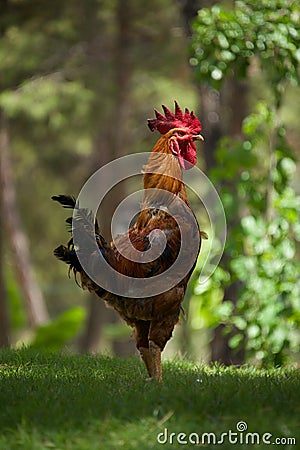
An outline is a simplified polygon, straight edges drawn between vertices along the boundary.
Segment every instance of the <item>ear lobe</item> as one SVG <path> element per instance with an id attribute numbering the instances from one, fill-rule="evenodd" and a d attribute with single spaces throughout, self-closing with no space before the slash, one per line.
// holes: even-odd
<path id="1" fill-rule="evenodd" d="M 178 156 L 179 152 L 180 154 L 180 148 L 177 139 L 173 136 L 169 141 L 169 145 L 170 149 L 174 155 Z"/>

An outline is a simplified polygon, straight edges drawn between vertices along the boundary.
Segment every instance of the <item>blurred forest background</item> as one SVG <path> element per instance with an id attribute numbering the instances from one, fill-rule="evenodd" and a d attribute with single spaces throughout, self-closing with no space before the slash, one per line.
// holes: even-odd
<path id="1" fill-rule="evenodd" d="M 145 122 L 162 103 L 172 108 L 174 99 L 196 112 L 202 122 L 205 141 L 199 153 L 198 166 L 205 171 L 218 189 L 226 212 L 228 228 L 228 239 L 221 263 L 207 283 L 201 284 L 200 263 L 190 283 L 184 306 L 187 314 L 167 348 L 167 356 L 181 355 L 190 359 L 240 364 L 246 361 L 267 365 L 278 365 L 297 360 L 300 340 L 300 232 L 299 127 L 300 105 L 299 99 L 300 19 L 299 2 L 291 0 L 192 1 L 186 0 L 109 0 L 68 1 L 0 0 L 0 7 L 0 285 L 0 346 L 30 345 L 40 349 L 99 352 L 127 355 L 135 352 L 128 328 L 100 301 L 79 289 L 67 276 L 67 267 L 54 258 L 52 250 L 69 236 L 64 228 L 65 212 L 51 201 L 51 195 L 62 193 L 78 194 L 83 184 L 95 170 L 115 158 L 133 152 L 150 151 L 157 138 L 149 132 Z M 128 186 L 122 185 L 111 193 L 99 218 L 104 237 L 110 236 L 110 217 L 119 201 L 126 196 Z"/>

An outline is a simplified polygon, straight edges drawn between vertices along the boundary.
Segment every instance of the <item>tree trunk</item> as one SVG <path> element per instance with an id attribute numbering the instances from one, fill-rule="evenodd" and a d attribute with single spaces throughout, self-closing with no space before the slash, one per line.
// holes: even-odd
<path id="1" fill-rule="evenodd" d="M 3 262 L 4 247 L 3 245 L 4 241 L 3 236 L 4 235 L 3 231 L 4 227 L 3 218 L 4 217 L 2 205 L 1 196 L 0 197 L 0 347 L 5 347 L 9 346 L 10 342 L 9 323 L 8 313 L 7 309 L 7 299 L 5 287 L 5 282 Z M 0 171 L 1 174 L 1 168 Z"/>
<path id="2" fill-rule="evenodd" d="M 222 117 L 227 117 L 227 124 L 224 120 L 224 126 L 226 130 L 226 134 L 232 136 L 233 139 L 242 138 L 242 123 L 247 114 L 248 108 L 247 95 L 248 97 L 248 87 L 245 81 L 238 80 L 234 76 L 223 84 L 221 99 L 221 107 L 224 112 L 226 107 L 227 114 L 222 114 Z M 242 349 L 237 352 L 232 351 L 228 343 L 230 339 L 236 333 L 234 330 L 228 335 L 224 336 L 224 325 L 219 325 L 214 331 L 214 336 L 211 345 L 211 357 L 212 361 L 218 361 L 226 365 L 234 364 L 239 365 L 244 362 L 244 350 Z M 224 289 L 224 300 L 231 300 L 235 307 L 241 286 L 241 282 L 234 282 Z M 227 226 L 229 230 L 234 228 L 242 218 L 237 210 L 237 214 L 232 217 L 227 217 Z M 228 267 L 230 260 L 230 255 L 225 252 L 222 259 L 224 265 Z M 232 192 L 236 191 L 232 182 L 224 181 L 224 185 Z"/>
<path id="3" fill-rule="evenodd" d="M 8 127 L 3 117 L 1 117 L 0 130 L 0 177 L 2 200 L 2 213 L 5 218 L 5 223 L 10 244 L 12 249 L 17 278 L 19 282 L 24 298 L 29 324 L 33 328 L 48 320 L 48 313 L 42 293 L 36 279 L 35 274 L 30 259 L 30 254 L 28 240 L 22 228 L 17 206 L 12 164 L 10 155 Z"/>
<path id="4" fill-rule="evenodd" d="M 91 293 L 89 299 L 88 314 L 84 333 L 79 344 L 79 348 L 81 352 L 98 353 L 101 340 L 101 333 L 103 325 L 109 321 L 107 316 L 109 311 L 107 307 L 106 309 L 105 303 L 94 294 Z"/>

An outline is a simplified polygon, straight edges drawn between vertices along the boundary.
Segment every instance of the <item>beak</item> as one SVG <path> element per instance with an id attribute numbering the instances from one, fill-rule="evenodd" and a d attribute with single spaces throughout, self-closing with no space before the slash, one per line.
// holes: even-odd
<path id="1" fill-rule="evenodd" d="M 196 135 L 193 135 L 193 140 L 196 141 L 194 140 L 199 140 L 204 141 L 204 139 L 202 135 L 200 134 Z"/>

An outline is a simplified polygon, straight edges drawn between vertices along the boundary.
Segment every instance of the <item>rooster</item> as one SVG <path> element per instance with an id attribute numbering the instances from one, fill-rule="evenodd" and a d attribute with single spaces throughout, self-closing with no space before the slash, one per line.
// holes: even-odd
<path id="1" fill-rule="evenodd" d="M 162 106 L 164 115 L 155 109 L 155 119 L 148 119 L 148 125 L 151 131 L 156 130 L 162 135 L 153 148 L 144 171 L 144 197 L 141 209 L 129 230 L 109 244 L 101 236 L 97 222 L 92 224 L 87 211 L 79 206 L 73 197 L 63 195 L 53 196 L 52 199 L 59 202 L 63 207 L 77 210 L 77 223 L 69 217 L 66 222 L 74 227 L 81 226 L 86 234 L 96 240 L 97 247 L 107 262 L 119 273 L 129 277 L 148 279 L 160 274 L 172 267 L 178 257 L 182 245 L 181 232 L 187 232 L 189 237 L 182 254 L 184 258 L 193 260 L 187 273 L 179 274 L 179 280 L 173 285 L 157 295 L 132 298 L 109 292 L 95 282 L 82 267 L 78 251 L 85 250 L 76 248 L 72 237 L 66 246 L 62 245 L 54 250 L 55 256 L 69 265 L 69 272 L 73 271 L 77 282 L 77 275 L 80 276 L 81 287 L 94 292 L 110 306 L 114 308 L 129 326 L 133 327 L 136 345 L 151 380 L 162 381 L 161 353 L 172 334 L 173 330 L 179 318 L 188 281 L 193 271 L 200 248 L 202 238 L 208 237 L 200 229 L 189 206 L 185 187 L 182 179 L 183 171 L 196 165 L 196 150 L 195 141 L 204 139 L 200 134 L 201 124 L 197 117 L 187 109 L 183 112 L 175 100 L 175 113 L 171 112 L 166 106 Z M 160 247 L 162 235 L 165 243 L 163 251 L 156 258 L 144 263 L 142 257 L 147 250 Z M 125 256 L 121 250 L 130 244 L 141 256 L 140 260 L 130 257 L 130 250 Z M 180 200 L 178 208 L 171 214 L 173 199 Z M 185 231 L 180 228 L 177 219 L 182 214 Z M 182 202 L 185 208 L 181 208 Z"/>

